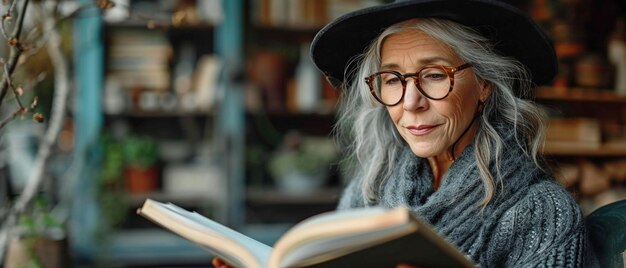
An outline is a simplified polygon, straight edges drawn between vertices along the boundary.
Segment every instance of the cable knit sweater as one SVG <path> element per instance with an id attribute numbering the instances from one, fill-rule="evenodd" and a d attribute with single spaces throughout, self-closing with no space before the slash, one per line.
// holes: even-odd
<path id="1" fill-rule="evenodd" d="M 433 176 L 427 160 L 416 157 L 408 148 L 400 158 L 401 167 L 381 188 L 378 204 L 366 204 L 361 191 L 361 181 L 357 179 L 352 181 L 344 191 L 339 203 L 339 209 L 377 205 L 388 207 L 406 206 L 433 225 L 441 234 L 482 267 L 588 267 L 593 265 L 585 265 L 586 255 L 587 240 L 582 214 L 577 204 L 566 190 L 553 181 L 551 177 L 540 170 L 526 157 L 509 133 L 506 143 L 501 170 L 502 184 L 497 186 L 497 193 L 490 203 L 484 208 L 478 204 L 484 197 L 484 191 L 476 163 L 473 144 L 468 146 L 445 174 L 439 189 L 435 191 L 432 186 Z"/>

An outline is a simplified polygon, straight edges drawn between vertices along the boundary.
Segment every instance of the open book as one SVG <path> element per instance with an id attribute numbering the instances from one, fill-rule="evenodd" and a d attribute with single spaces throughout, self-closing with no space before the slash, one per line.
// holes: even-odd
<path id="1" fill-rule="evenodd" d="M 139 214 L 183 237 L 200 245 L 235 267 L 258 268 L 299 267 L 393 267 L 397 264 L 403 262 L 425 267 L 474 267 L 473 263 L 452 245 L 439 235 L 426 223 L 413 216 L 406 208 L 385 209 L 376 207 L 347 210 L 323 213 L 300 222 L 288 231 L 278 240 L 273 248 L 194 212 L 188 211 L 170 203 L 162 203 L 148 198 L 142 207 L 137 210 Z"/>

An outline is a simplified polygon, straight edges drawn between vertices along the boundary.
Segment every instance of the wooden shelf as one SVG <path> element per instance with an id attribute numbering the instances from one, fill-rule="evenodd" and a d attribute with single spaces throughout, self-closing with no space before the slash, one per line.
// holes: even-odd
<path id="1" fill-rule="evenodd" d="M 162 111 L 156 110 L 154 111 L 127 111 L 117 114 L 110 113 L 104 114 L 108 117 L 119 117 L 124 118 L 128 117 L 139 118 L 155 118 L 178 117 L 211 117 L 215 116 L 215 111 L 181 111 L 177 110 L 169 111 Z"/>
<path id="2" fill-rule="evenodd" d="M 597 145 L 593 144 L 575 143 L 562 143 L 546 142 L 544 150 L 544 154 L 556 156 L 599 156 L 601 157 L 626 156 L 626 144 L 622 143 L 606 143 Z"/>
<path id="3" fill-rule="evenodd" d="M 539 87 L 535 92 L 535 96 L 537 100 L 571 101 L 588 102 L 615 103 L 622 104 L 626 104 L 626 96 L 617 95 L 614 91 L 607 89 L 598 89 L 576 88 L 571 88 L 563 89 L 548 87 Z"/>

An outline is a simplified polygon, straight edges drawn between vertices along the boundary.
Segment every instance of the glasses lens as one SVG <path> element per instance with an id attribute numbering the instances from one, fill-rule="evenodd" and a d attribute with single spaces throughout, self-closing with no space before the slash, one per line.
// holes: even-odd
<path id="1" fill-rule="evenodd" d="M 437 100 L 445 98 L 449 92 L 451 87 L 451 82 L 447 72 L 443 67 L 434 66 L 423 69 L 417 74 L 420 88 L 422 93 L 428 98 Z M 403 94 L 403 82 L 401 76 L 393 72 L 382 72 L 373 76 L 370 85 L 376 96 L 384 105 L 394 105 L 401 101 Z M 412 79 L 416 79 L 414 75 Z M 409 79 L 407 83 L 411 83 Z"/>
<path id="2" fill-rule="evenodd" d="M 402 97 L 403 91 L 403 86 L 402 81 L 400 77 L 394 73 L 382 72 L 373 77 L 373 81 L 371 83 L 372 88 L 378 99 L 387 105 L 392 105 L 398 103 Z"/>
<path id="3" fill-rule="evenodd" d="M 430 98 L 435 99 L 440 99 L 445 97 L 448 93 L 450 89 L 450 81 L 449 77 L 447 73 L 443 68 L 435 67 L 431 67 L 422 70 L 419 74 L 419 79 L 420 87 L 425 95 Z"/>

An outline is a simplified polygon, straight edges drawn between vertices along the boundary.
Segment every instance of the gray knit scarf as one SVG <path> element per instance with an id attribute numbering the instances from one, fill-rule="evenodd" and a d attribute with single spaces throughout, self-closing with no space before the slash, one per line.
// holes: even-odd
<path id="1" fill-rule="evenodd" d="M 473 143 L 466 148 L 444 176 L 440 188 L 436 191 L 432 187 L 433 175 L 427 160 L 417 157 L 408 149 L 400 157 L 401 168 L 380 188 L 380 197 L 377 204 L 365 204 L 360 187 L 361 183 L 358 179 L 351 182 L 344 192 L 338 208 L 343 208 L 379 205 L 386 207 L 394 207 L 403 206 L 411 208 L 417 215 L 431 223 L 434 228 L 482 267 L 579 267 L 583 265 L 586 239 L 581 213 L 576 203 L 566 191 L 552 180 L 551 176 L 542 171 L 526 156 L 517 143 L 510 128 L 500 128 L 501 136 L 505 138 L 505 148 L 500 170 L 501 180 L 497 181 L 497 191 L 491 202 L 485 208 L 479 204 L 484 197 L 484 189 L 475 160 Z M 494 167 L 491 174 L 496 174 Z"/>

